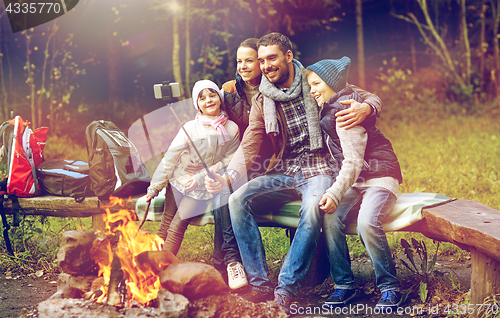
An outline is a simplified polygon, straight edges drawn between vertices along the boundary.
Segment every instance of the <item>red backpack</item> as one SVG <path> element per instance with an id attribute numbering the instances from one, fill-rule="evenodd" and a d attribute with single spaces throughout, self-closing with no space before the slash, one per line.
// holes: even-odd
<path id="1" fill-rule="evenodd" d="M 40 194 L 40 188 L 36 173 L 36 166 L 43 161 L 43 151 L 47 137 L 48 131 L 48 127 L 42 127 L 32 131 L 28 121 L 24 121 L 19 115 L 8 122 L 3 123 L 0 129 L 3 139 L 3 145 L 1 150 L 2 162 L 6 163 L 7 183 L 6 194 L 21 197 L 32 197 Z"/>

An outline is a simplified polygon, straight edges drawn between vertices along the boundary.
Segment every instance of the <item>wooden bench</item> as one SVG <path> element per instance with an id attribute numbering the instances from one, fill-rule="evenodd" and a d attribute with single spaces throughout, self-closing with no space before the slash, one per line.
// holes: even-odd
<path id="1" fill-rule="evenodd" d="M 471 293 L 471 304 L 482 304 L 485 297 L 495 294 L 500 293 L 500 211 L 479 203 L 467 200 L 456 200 L 436 206 L 423 209 L 424 218 L 408 227 L 402 229 L 399 231 L 419 232 L 429 238 L 452 243 L 465 250 L 471 252 L 472 264 Z M 71 197 L 43 196 L 28 199 L 20 198 L 19 202 L 21 209 L 21 214 L 30 215 L 40 215 L 56 217 L 92 217 L 93 227 L 97 229 L 103 227 L 102 219 L 103 207 L 110 204 L 106 202 L 102 202 L 94 197 L 85 199 L 83 203 L 77 203 Z M 126 201 L 125 208 L 131 211 L 135 211 L 136 197 Z M 11 213 L 11 202 L 7 199 L 4 204 L 6 213 Z"/>

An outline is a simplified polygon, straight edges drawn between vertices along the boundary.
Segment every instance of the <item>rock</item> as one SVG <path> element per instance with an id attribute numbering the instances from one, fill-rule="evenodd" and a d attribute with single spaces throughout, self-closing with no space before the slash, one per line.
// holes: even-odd
<path id="1" fill-rule="evenodd" d="M 97 274 L 97 263 L 90 257 L 90 252 L 93 242 L 96 237 L 92 230 L 87 230 L 85 231 L 68 231 L 63 234 L 63 237 L 59 251 L 57 255 L 57 259 L 62 271 L 66 273 L 79 276 L 85 275 Z"/>
<path id="2" fill-rule="evenodd" d="M 54 294 L 48 299 L 68 299 L 66 298 L 78 299 L 82 298 L 83 294 L 83 291 L 77 288 L 67 285 L 58 290 L 55 294 Z"/>
<path id="3" fill-rule="evenodd" d="M 77 288 L 85 292 L 92 290 L 92 283 L 96 280 L 96 276 L 84 275 L 86 276 L 73 276 L 67 273 L 61 273 L 58 278 L 58 288 L 61 288 L 67 285 Z"/>
<path id="4" fill-rule="evenodd" d="M 174 294 L 169 291 L 165 289 L 161 289 L 158 294 L 157 298 L 159 302 L 159 307 L 158 309 L 159 317 L 166 318 L 184 318 L 188 316 L 189 310 L 189 302 L 187 298 L 182 295 L 178 294 Z"/>
<path id="5" fill-rule="evenodd" d="M 205 296 L 227 292 L 229 288 L 224 281 L 220 273 L 212 266 L 205 264 L 193 262 L 180 262 L 178 263 L 173 263 L 164 270 L 159 273 L 161 285 L 164 288 L 175 294 L 179 294 L 183 295 L 190 300 L 200 298 Z"/>
<path id="6" fill-rule="evenodd" d="M 216 318 L 214 317 L 227 318 L 265 317 L 274 318 L 283 318 L 288 317 L 284 310 L 278 306 L 275 302 L 271 301 L 258 303 L 254 303 L 243 299 L 242 297 L 232 294 L 225 294 L 223 295 L 212 295 L 192 301 L 189 307 L 190 313 L 190 317 L 197 318 Z"/>

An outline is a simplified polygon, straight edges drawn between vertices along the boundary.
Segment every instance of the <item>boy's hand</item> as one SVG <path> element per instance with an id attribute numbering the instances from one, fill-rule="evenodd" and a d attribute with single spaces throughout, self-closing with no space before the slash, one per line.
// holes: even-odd
<path id="1" fill-rule="evenodd" d="M 366 103 L 360 103 L 356 101 L 351 99 L 351 100 L 340 101 L 341 104 L 346 105 L 350 105 L 350 108 L 337 112 L 335 116 L 337 117 L 336 122 L 338 122 L 340 127 L 347 129 L 349 129 L 363 122 L 366 117 L 371 114 L 372 109 L 370 105 Z"/>
<path id="2" fill-rule="evenodd" d="M 180 160 L 184 170 L 185 171 L 190 175 L 194 175 L 203 169 L 203 165 L 196 160 L 191 154 L 187 153 L 184 153 L 180 158 Z"/>
<path id="3" fill-rule="evenodd" d="M 152 196 L 148 194 L 146 196 L 146 202 L 150 202 L 153 197 L 154 196 Z"/>
<path id="4" fill-rule="evenodd" d="M 220 192 L 228 186 L 226 179 L 222 176 L 211 170 L 210 170 L 216 179 L 214 180 L 208 176 L 205 176 L 205 187 L 209 193 L 216 194 Z"/>
<path id="5" fill-rule="evenodd" d="M 320 209 L 322 209 L 325 213 L 330 214 L 334 212 L 337 206 L 336 205 L 334 201 L 329 196 L 325 195 L 324 194 L 319 204 Z"/>

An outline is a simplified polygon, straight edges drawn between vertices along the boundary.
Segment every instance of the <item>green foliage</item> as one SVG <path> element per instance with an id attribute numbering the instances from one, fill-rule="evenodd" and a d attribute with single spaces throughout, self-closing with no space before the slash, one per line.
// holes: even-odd
<path id="1" fill-rule="evenodd" d="M 421 301 L 424 303 L 426 302 L 428 296 L 427 283 L 425 283 L 422 281 L 420 281 L 419 288 L 419 294 L 418 292 Z"/>
<path id="2" fill-rule="evenodd" d="M 49 134 L 44 151 L 46 159 L 60 159 L 81 160 L 87 162 L 88 160 L 87 152 L 85 146 L 75 142 L 66 136 L 57 137 Z"/>
<path id="3" fill-rule="evenodd" d="M 401 244 L 404 249 L 404 253 L 409 263 L 401 259 L 402 264 L 421 279 L 421 282 L 427 283 L 431 274 L 436 263 L 438 252 L 439 246 L 439 242 L 436 248 L 436 251 L 432 259 L 429 259 L 426 245 L 424 241 L 418 241 L 412 238 L 411 241 L 411 245 L 406 239 L 401 239 Z M 419 260 L 417 261 L 414 256 L 418 256 Z M 422 284 L 420 284 L 420 289 L 422 288 Z"/>
<path id="4" fill-rule="evenodd" d="M 6 250 L 3 235 L 0 238 L 0 270 L 3 272 L 10 268 L 14 268 L 29 272 L 33 272 L 37 270 L 42 270 L 55 273 L 59 271 L 56 260 L 61 238 L 63 232 L 69 230 L 90 228 L 90 221 L 74 218 L 56 218 L 40 216 L 23 216 L 19 227 L 11 227 L 9 234 L 10 239 L 15 256 L 10 256 Z"/>
<path id="5" fill-rule="evenodd" d="M 500 294 L 496 294 L 488 297 L 485 300 L 482 307 L 480 307 L 478 318 L 499 318 L 500 316 Z"/>

